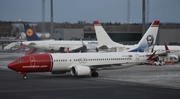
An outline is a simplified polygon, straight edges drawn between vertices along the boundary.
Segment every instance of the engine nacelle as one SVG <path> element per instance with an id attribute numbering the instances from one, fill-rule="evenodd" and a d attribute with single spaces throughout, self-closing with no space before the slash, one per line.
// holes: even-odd
<path id="1" fill-rule="evenodd" d="M 65 47 L 60 47 L 59 50 L 59 52 L 64 53 L 65 51 Z"/>
<path id="2" fill-rule="evenodd" d="M 169 60 L 176 62 L 178 61 L 178 56 L 176 55 L 168 55 Z"/>
<path id="3" fill-rule="evenodd" d="M 74 76 L 85 76 L 90 75 L 91 71 L 91 69 L 89 67 L 85 66 L 73 66 L 71 69 L 71 75 Z"/>

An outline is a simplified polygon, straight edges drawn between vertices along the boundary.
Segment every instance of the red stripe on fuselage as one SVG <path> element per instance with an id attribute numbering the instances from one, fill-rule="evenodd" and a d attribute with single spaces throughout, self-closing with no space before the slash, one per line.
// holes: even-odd
<path id="1" fill-rule="evenodd" d="M 15 71 L 20 72 L 49 72 L 51 70 L 52 66 L 52 60 L 50 54 L 31 54 L 33 55 L 28 55 L 17 58 L 16 61 L 12 62 L 8 65 L 8 69 L 9 68 Z"/>

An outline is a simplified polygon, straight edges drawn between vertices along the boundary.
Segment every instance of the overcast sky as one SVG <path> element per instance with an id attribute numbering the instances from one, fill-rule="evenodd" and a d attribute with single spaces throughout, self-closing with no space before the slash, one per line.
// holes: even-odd
<path id="1" fill-rule="evenodd" d="M 91 23 L 95 20 L 99 20 L 101 22 L 117 22 L 126 23 L 127 21 L 127 0 L 53 0 L 54 10 L 54 22 L 68 22 L 75 23 L 79 21 L 85 21 Z M 27 21 L 38 22 L 42 21 L 42 0 L 0 0 L 0 20 L 3 21 L 18 21 L 19 18 L 23 21 Z M 154 20 L 159 20 L 162 22 L 176 22 L 180 23 L 180 0 L 149 0 L 149 12 L 148 21 L 151 22 Z M 130 22 L 134 23 L 142 23 L 142 0 L 130 0 Z M 45 20 L 46 22 L 50 22 L 50 0 L 45 0 Z"/>

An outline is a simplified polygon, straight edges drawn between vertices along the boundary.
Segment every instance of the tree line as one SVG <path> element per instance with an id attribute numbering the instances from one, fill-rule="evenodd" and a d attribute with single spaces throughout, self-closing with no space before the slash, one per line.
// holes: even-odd
<path id="1" fill-rule="evenodd" d="M 19 22 L 4 21 L 0 21 L 0 37 L 10 37 L 10 36 L 14 37 L 18 37 L 20 32 L 22 32 L 24 31 L 22 23 L 34 23 L 37 25 L 31 25 L 34 31 L 41 32 L 42 30 L 42 22 Z M 130 24 L 118 22 L 111 23 L 113 22 L 107 22 L 105 23 L 101 23 L 101 24 L 106 31 L 138 31 L 142 31 L 142 24 L 140 23 L 132 23 Z M 89 23 L 85 21 L 79 21 L 76 23 L 64 22 L 60 23 L 54 22 L 53 25 L 53 30 L 57 29 L 58 28 L 83 28 L 85 32 L 86 31 L 94 31 L 94 27 L 93 23 Z M 162 28 L 180 28 L 180 23 L 161 23 L 160 26 Z M 51 23 L 49 22 L 45 22 L 45 32 L 49 32 L 50 34 L 51 28 Z M 13 27 L 13 24 L 21 24 L 21 26 L 19 27 Z M 148 29 L 151 23 L 147 23 L 146 26 Z"/>

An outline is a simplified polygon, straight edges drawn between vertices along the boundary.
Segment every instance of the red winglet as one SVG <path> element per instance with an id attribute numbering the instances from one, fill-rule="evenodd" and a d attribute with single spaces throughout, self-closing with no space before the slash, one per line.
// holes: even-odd
<path id="1" fill-rule="evenodd" d="M 152 24 L 152 26 L 159 26 L 160 22 L 159 20 L 155 20 Z"/>
<path id="2" fill-rule="evenodd" d="M 33 54 L 38 50 L 35 48 L 31 48 L 24 54 L 27 55 Z"/>
<path id="3" fill-rule="evenodd" d="M 69 53 L 69 46 L 66 51 L 66 53 Z"/>
<path id="4" fill-rule="evenodd" d="M 165 47 L 165 50 L 168 51 L 169 49 L 166 43 L 164 43 Z"/>
<path id="5" fill-rule="evenodd" d="M 94 21 L 94 24 L 101 24 L 97 21 Z"/>
<path id="6" fill-rule="evenodd" d="M 151 60 L 155 54 L 157 52 L 155 51 L 147 60 Z"/>
<path id="7" fill-rule="evenodd" d="M 27 45 L 22 45 L 18 47 L 18 50 L 20 50 L 27 47 L 25 46 Z"/>

